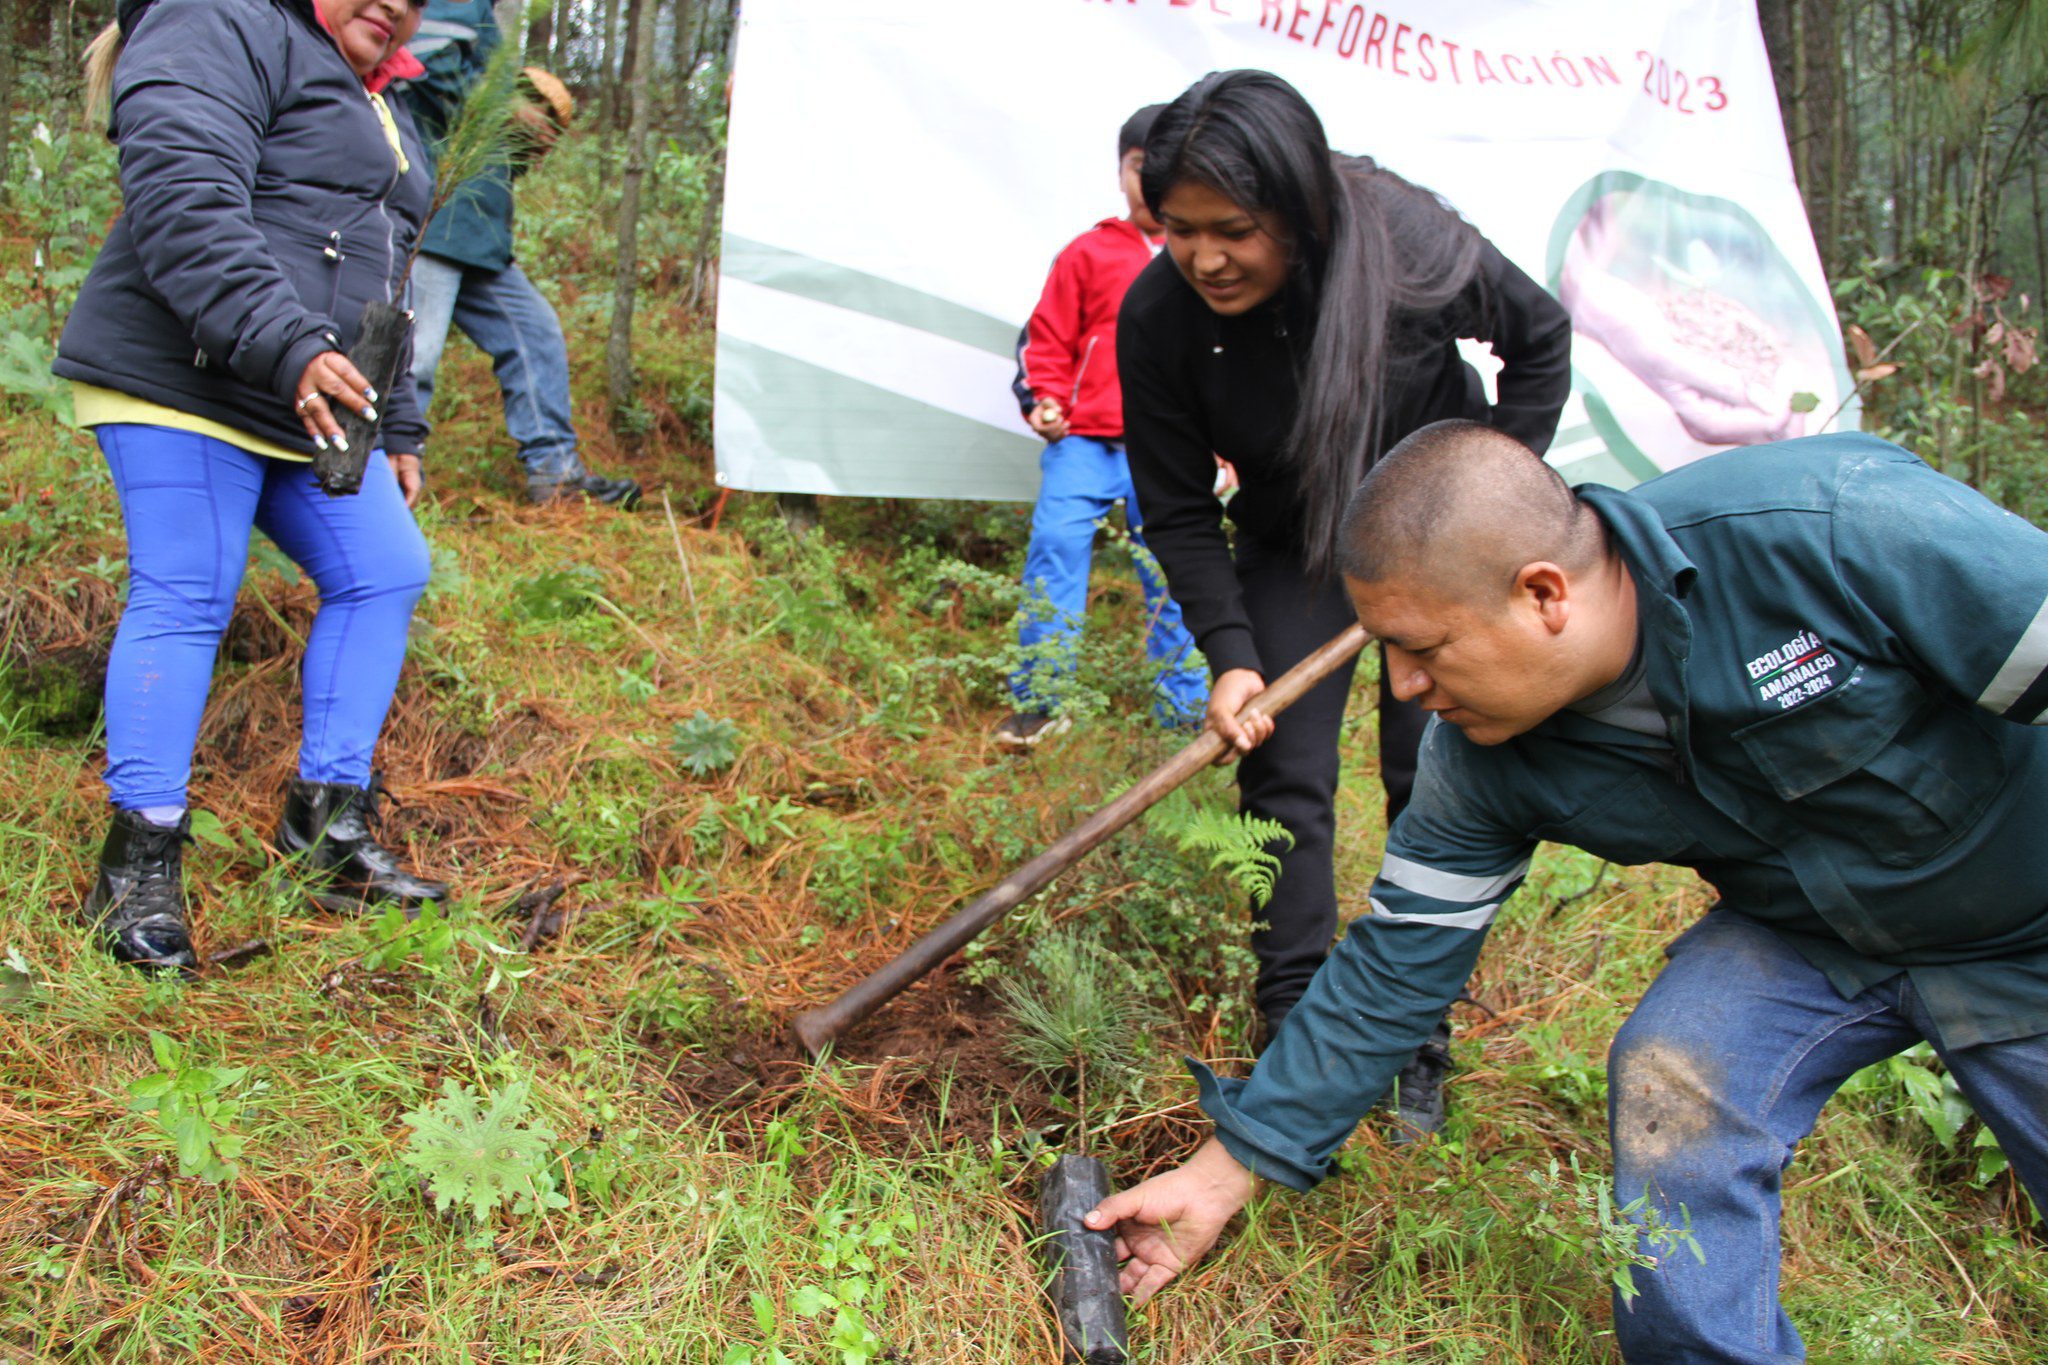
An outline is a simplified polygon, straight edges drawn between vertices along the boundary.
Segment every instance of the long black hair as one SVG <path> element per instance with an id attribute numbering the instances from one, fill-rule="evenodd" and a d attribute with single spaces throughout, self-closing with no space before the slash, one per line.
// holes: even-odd
<path id="1" fill-rule="evenodd" d="M 1290 327 L 1308 337 L 1297 357 L 1299 401 L 1284 451 L 1303 525 L 1305 561 L 1316 577 L 1335 575 L 1343 511 L 1351 492 L 1387 442 L 1406 433 L 1385 431 L 1388 367 L 1412 344 L 1445 340 L 1427 321 L 1456 300 L 1477 274 L 1484 239 L 1435 195 L 1364 158 L 1333 154 L 1319 117 L 1293 86 L 1267 71 L 1211 72 L 1160 112 L 1146 141 L 1141 193 L 1156 216 L 1171 189 L 1189 181 L 1213 189 L 1247 210 L 1277 219 L 1287 252 L 1288 279 L 1279 304 Z"/>

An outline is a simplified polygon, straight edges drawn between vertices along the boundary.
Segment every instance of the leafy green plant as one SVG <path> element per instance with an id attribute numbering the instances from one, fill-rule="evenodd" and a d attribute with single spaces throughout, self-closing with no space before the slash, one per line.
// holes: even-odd
<path id="1" fill-rule="evenodd" d="M 738 726 L 730 719 L 714 718 L 700 708 L 694 716 L 675 725 L 670 747 L 680 763 L 694 776 L 702 777 L 724 771 L 737 761 L 740 751 Z"/>
<path id="2" fill-rule="evenodd" d="M 679 1040 L 694 1043 L 706 1041 L 723 1027 L 721 1001 L 708 990 L 673 979 L 663 979 L 641 985 L 627 997 L 627 1013 L 642 1024 Z"/>
<path id="3" fill-rule="evenodd" d="M 1704 1265 L 1707 1257 L 1691 1231 L 1689 1211 L 1680 1205 L 1680 1223 L 1673 1225 L 1647 1194 L 1617 1209 L 1609 1179 L 1582 1172 L 1576 1152 L 1565 1167 L 1553 1156 L 1544 1169 L 1526 1173 L 1538 1199 L 1521 1224 L 1524 1235 L 1544 1245 L 1556 1260 L 1592 1262 L 1594 1270 L 1611 1282 L 1625 1304 L 1638 1295 L 1632 1274 L 1637 1269 L 1652 1269 L 1683 1249 Z"/>
<path id="4" fill-rule="evenodd" d="M 503 1206 L 520 1215 L 567 1206 L 568 1200 L 557 1188 L 556 1166 L 548 1150 L 556 1135 L 545 1123 L 529 1120 L 529 1084 L 515 1081 L 489 1097 L 452 1078 L 444 1080 L 439 1100 L 403 1115 L 412 1130 L 399 1157 L 403 1165 L 423 1178 L 439 1212 L 460 1205 L 481 1223 Z"/>
<path id="5" fill-rule="evenodd" d="M 181 1175 L 196 1176 L 215 1184 L 234 1179 L 238 1173 L 236 1159 L 244 1152 L 244 1140 L 228 1128 L 240 1118 L 244 1103 L 228 1094 L 242 1083 L 250 1071 L 247 1067 L 212 1068 L 188 1064 L 184 1047 L 163 1034 L 152 1030 L 149 1036 L 153 1056 L 162 1070 L 129 1083 L 130 1109 L 153 1114 L 160 1133 L 170 1140 L 178 1157 Z"/>
<path id="6" fill-rule="evenodd" d="M 872 828 L 862 828 L 818 812 L 817 819 L 831 832 L 816 845 L 819 853 L 808 874 L 806 885 L 821 910 L 838 923 L 849 923 L 859 918 L 874 902 L 908 872 L 916 841 L 914 830 L 891 821 Z"/>
<path id="7" fill-rule="evenodd" d="M 517 580 L 512 586 L 511 603 L 514 615 L 535 623 L 559 622 L 582 615 L 596 608 L 602 578 L 596 569 L 584 564 L 570 564 Z"/>
<path id="8" fill-rule="evenodd" d="M 700 918 L 700 909 L 711 895 L 709 879 L 696 869 L 680 868 L 657 869 L 654 892 L 634 902 L 638 921 L 651 932 L 652 941 L 656 944 L 664 942 L 682 928 L 694 923 Z"/>

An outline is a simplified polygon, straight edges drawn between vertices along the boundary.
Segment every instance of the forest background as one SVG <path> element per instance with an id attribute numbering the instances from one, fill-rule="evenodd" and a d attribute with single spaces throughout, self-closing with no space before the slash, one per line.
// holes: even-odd
<path id="1" fill-rule="evenodd" d="M 126 578 L 118 511 L 101 461 L 46 368 L 56 332 L 119 202 L 109 147 L 83 116 L 77 56 L 107 7 L 0 0 L 0 778 L 0 1361 L 1005 1362 L 1054 1358 L 1031 1249 L 1036 1172 L 1084 1140 L 1128 1180 L 1176 1160 L 1203 1131 L 1178 1055 L 1245 1058 L 1252 1037 L 1242 905 L 1262 866 L 1218 772 L 1104 849 L 812 1069 L 783 1040 L 789 1014 L 832 996 L 1171 750 L 1146 719 L 1141 596 L 1119 546 L 1105 545 L 1073 705 L 1084 724 L 1024 762 L 996 757 L 984 736 L 1004 709 L 1025 508 L 720 496 L 710 469 L 712 327 L 732 0 L 554 0 L 517 25 L 527 59 L 563 75 L 582 103 L 576 131 L 521 184 L 519 256 L 564 317 L 591 464 L 633 471 L 651 490 L 642 512 L 525 507 L 486 361 L 458 342 L 445 365 L 422 517 L 436 565 L 380 761 L 402 800 L 386 829 L 461 893 L 447 915 L 343 923 L 310 914 L 266 843 L 289 767 L 311 587 L 261 543 L 228 636 L 198 757 L 193 927 L 211 963 L 199 983 L 148 982 L 103 960 L 74 920 L 103 821 L 98 692 Z M 1708 904 L 1694 878 L 1546 847 L 1457 1016 L 1459 1074 L 1444 1138 L 1398 1151 L 1368 1122 L 1325 1189 L 1264 1200 L 1209 1263 L 1137 1317 L 1139 1361 L 1611 1360 L 1609 1292 L 1644 1261 L 1607 1195 L 1604 1049 L 1671 938 Z M 2048 522 L 2037 321 L 2047 277 L 2048 5 L 2040 0 L 1761 0 L 1790 144 L 1873 428 L 2038 522 Z M 2048 1262 L 2035 1218 L 1995 1145 L 1924 1048 L 1856 1077 L 1787 1173 L 1786 1299 L 1820 1361 L 2037 1361 L 2048 1332 Z M 1380 851 L 1369 677 L 1363 678 L 1346 737 L 1341 884 L 1363 889 Z"/>

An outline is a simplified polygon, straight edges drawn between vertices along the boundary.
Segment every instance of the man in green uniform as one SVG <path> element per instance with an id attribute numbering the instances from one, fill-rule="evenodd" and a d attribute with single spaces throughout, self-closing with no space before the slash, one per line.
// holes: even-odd
<path id="1" fill-rule="evenodd" d="M 1625 493 L 1589 485 L 1574 492 L 1512 439 L 1473 423 L 1440 423 L 1401 443 L 1366 478 L 1348 513 L 1346 580 L 1362 623 L 1385 643 L 1392 688 L 1433 712 L 1413 802 L 1392 829 L 1367 915 L 1356 922 L 1247 1081 L 1197 1076 L 1217 1133 L 1183 1168 L 1107 1199 L 1090 1220 L 1119 1227 L 1126 1291 L 1145 1298 L 1207 1248 L 1262 1177 L 1307 1189 L 1453 997 L 1540 839 L 1572 844 L 1617 863 L 1692 866 L 1719 894 L 1719 904 L 1668 949 L 1669 962 L 1617 1036 L 1608 1062 L 1617 1196 L 1689 1221 L 1705 1259 L 1667 1257 L 1615 1319 L 1628 1361 L 1788 1361 L 1803 1357 L 1800 1337 L 1777 1303 L 1780 1176 L 1827 1099 L 1854 1071 L 1928 1039 L 1993 1132 L 2038 1205 L 2048 1200 L 2048 535 L 1884 441 L 1842 434 L 1727 451 Z"/>

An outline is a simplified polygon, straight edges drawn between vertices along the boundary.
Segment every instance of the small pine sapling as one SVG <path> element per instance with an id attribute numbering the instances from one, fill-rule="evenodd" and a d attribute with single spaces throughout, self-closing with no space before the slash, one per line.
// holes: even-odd
<path id="1" fill-rule="evenodd" d="M 515 109 L 527 97 L 519 85 L 519 63 L 523 49 L 517 44 L 501 44 L 447 126 L 435 149 L 435 175 L 422 231 L 416 234 L 396 284 L 396 294 L 401 298 L 425 238 L 424 227 L 463 184 L 494 168 L 510 164 L 517 148 Z M 391 392 L 398 382 L 398 368 L 413 321 L 411 312 L 377 298 L 366 304 L 348 357 L 381 398 Z M 358 493 L 380 422 L 337 403 L 333 412 L 345 438 L 316 451 L 313 469 L 322 488 L 331 498 Z M 505 21 L 510 32 L 519 32 L 520 17 L 516 12 Z"/>
<path id="2" fill-rule="evenodd" d="M 1023 1066 L 1058 1083 L 1071 1079 L 1074 1089 L 1078 1150 L 1086 1153 L 1089 1084 L 1117 1086 L 1134 1075 L 1133 1055 L 1144 1032 L 1145 1012 L 1130 970 L 1093 939 L 1074 929 L 1048 931 L 1029 951 L 1027 972 L 999 980 L 994 989 L 1016 1029 L 1011 1048 Z"/>
<path id="3" fill-rule="evenodd" d="M 1025 1066 L 1054 1078 L 1071 1074 L 1075 1088 L 1076 1153 L 1056 1157 L 1040 1181 L 1040 1254 L 1048 1274 L 1046 1289 L 1067 1346 L 1066 1358 L 1090 1365 L 1119 1365 L 1128 1359 L 1128 1327 L 1118 1282 L 1113 1233 L 1087 1227 L 1084 1216 L 1111 1192 L 1107 1167 L 1087 1153 L 1088 1081 L 1133 1075 L 1132 1057 L 1144 1023 L 1130 970 L 1097 943 L 1072 929 L 1053 929 L 1030 952 L 1030 979 L 1006 978 L 996 989 L 1018 1031 L 1013 1046 Z"/>

